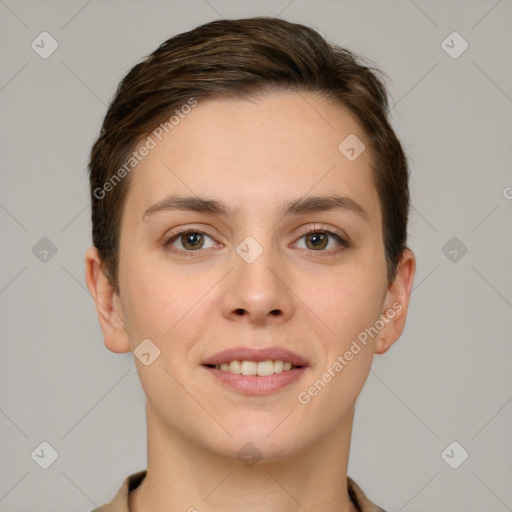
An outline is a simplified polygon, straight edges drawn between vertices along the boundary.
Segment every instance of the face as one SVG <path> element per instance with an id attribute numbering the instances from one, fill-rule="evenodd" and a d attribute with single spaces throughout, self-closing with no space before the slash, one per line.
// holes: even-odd
<path id="1" fill-rule="evenodd" d="M 387 337 L 390 345 L 399 335 L 398 314 L 387 283 L 380 204 L 370 171 L 371 159 L 364 131 L 349 111 L 310 94 L 276 93 L 253 100 L 210 100 L 201 102 L 168 133 L 133 170 L 121 222 L 119 268 L 120 295 L 114 300 L 125 329 L 105 337 L 107 346 L 116 352 L 135 350 L 144 339 L 151 363 L 146 366 L 134 358 L 146 396 L 150 421 L 158 421 L 168 432 L 201 447 L 232 457 L 249 440 L 264 454 L 283 457 L 312 447 L 347 425 L 357 398 L 368 375 L 374 352 L 385 351 L 379 344 Z M 231 349 L 285 349 L 301 357 L 302 368 L 279 372 L 271 376 L 244 376 L 205 366 L 219 352 Z M 368 148 L 352 161 L 338 147 L 349 134 L 355 134 Z M 391 309 L 396 314 L 372 337 L 367 331 Z M 309 201 L 313 196 L 345 198 L 330 205 Z M 196 199 L 195 205 L 185 201 L 176 209 L 168 199 L 172 196 Z M 263 359 L 290 361 L 289 353 L 264 354 Z M 197 199 L 216 201 L 228 211 L 212 210 Z M 242 365 L 244 373 L 257 367 L 263 373 L 271 367 L 248 364 Z M 243 352 L 237 359 L 251 361 L 257 357 Z M 228 354 L 226 363 L 235 358 Z"/>

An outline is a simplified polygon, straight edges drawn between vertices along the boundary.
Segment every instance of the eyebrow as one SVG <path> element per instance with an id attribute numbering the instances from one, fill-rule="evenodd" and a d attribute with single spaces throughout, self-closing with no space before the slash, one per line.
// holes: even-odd
<path id="1" fill-rule="evenodd" d="M 280 209 L 279 213 L 283 216 L 297 215 L 339 209 L 354 213 L 369 222 L 369 217 L 366 211 L 359 203 L 348 197 L 336 195 L 329 195 L 327 196 L 307 196 L 294 200 L 283 203 Z M 147 209 L 142 216 L 142 221 L 160 212 L 173 211 L 190 211 L 218 215 L 225 217 L 236 215 L 238 210 L 234 210 L 224 203 L 213 199 L 196 196 L 185 196 L 171 195 L 156 203 Z"/>

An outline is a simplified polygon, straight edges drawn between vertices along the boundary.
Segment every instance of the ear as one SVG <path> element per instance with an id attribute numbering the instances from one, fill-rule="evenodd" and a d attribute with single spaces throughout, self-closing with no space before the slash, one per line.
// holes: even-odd
<path id="1" fill-rule="evenodd" d="M 87 286 L 92 297 L 94 299 L 99 321 L 104 337 L 104 343 L 107 348 L 113 352 L 118 353 L 123 353 L 131 350 L 129 342 L 128 335 L 125 325 L 124 316 L 119 295 L 115 292 L 114 288 L 106 276 L 103 269 L 103 263 L 96 248 L 92 247 L 86 251 L 85 260 L 85 274 Z"/>
<path id="2" fill-rule="evenodd" d="M 375 353 L 382 354 L 386 352 L 400 337 L 404 329 L 416 267 L 415 255 L 408 247 L 404 252 L 400 261 L 395 279 L 389 286 L 384 301 L 384 306 L 380 318 L 385 325 L 379 332 L 376 340 L 375 349 Z"/>

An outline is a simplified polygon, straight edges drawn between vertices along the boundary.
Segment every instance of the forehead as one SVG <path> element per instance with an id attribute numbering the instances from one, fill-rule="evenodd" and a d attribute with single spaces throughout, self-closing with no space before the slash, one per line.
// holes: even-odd
<path id="1" fill-rule="evenodd" d="M 365 149 L 355 160 L 349 160 L 339 147 L 349 137 L 356 137 L 368 148 L 365 134 L 360 124 L 348 110 L 311 94 L 289 92 L 268 94 L 255 99 L 218 99 L 201 101 L 173 126 L 150 135 L 155 145 L 133 170 L 127 199 L 132 209 L 141 214 L 149 207 L 170 194 L 176 193 L 220 198 L 240 214 L 262 208 L 269 209 L 269 201 L 275 201 L 276 207 L 305 195 L 317 195 L 332 193 L 354 198 L 363 203 L 370 216 L 379 216 L 378 199 L 371 175 L 371 153 Z"/>

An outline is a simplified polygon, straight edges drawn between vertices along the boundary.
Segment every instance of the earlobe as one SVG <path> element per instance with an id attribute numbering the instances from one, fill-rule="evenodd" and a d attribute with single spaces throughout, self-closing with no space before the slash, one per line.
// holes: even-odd
<path id="1" fill-rule="evenodd" d="M 105 346 L 114 353 L 123 353 L 131 350 L 127 333 L 125 326 L 124 316 L 119 298 L 110 282 L 107 278 L 103 270 L 103 264 L 96 247 L 91 247 L 86 251 L 85 260 L 85 272 L 86 282 L 90 293 L 94 301 L 100 325 L 103 332 Z"/>
<path id="2" fill-rule="evenodd" d="M 398 267 L 395 279 L 388 288 L 384 302 L 384 308 L 381 317 L 385 325 L 380 331 L 375 344 L 375 353 L 380 354 L 387 352 L 392 345 L 398 340 L 404 329 L 414 278 L 416 267 L 416 262 L 414 252 L 407 248 L 403 254 Z"/>

